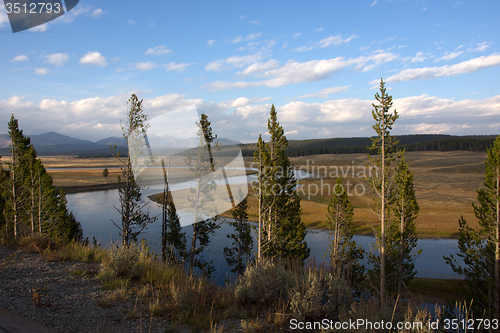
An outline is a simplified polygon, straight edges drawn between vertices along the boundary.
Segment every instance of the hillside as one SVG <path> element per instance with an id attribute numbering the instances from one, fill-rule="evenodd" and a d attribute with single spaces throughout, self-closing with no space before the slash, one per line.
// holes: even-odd
<path id="1" fill-rule="evenodd" d="M 492 135 L 486 136 L 459 136 L 436 134 L 418 134 L 414 135 L 407 135 L 395 136 L 399 143 L 398 147 L 407 151 L 452 151 L 456 150 L 479 151 L 485 151 L 493 142 L 496 136 Z M 363 153 L 368 153 L 371 145 L 371 138 L 365 137 L 355 137 L 353 138 L 339 138 L 323 139 L 301 140 L 290 140 L 289 145 L 286 151 L 290 157 L 324 154 L 340 154 Z M 244 156 L 252 156 L 255 149 L 255 144 L 246 144 L 240 146 Z"/>
<path id="2" fill-rule="evenodd" d="M 45 134 L 31 135 L 30 138 L 39 155 L 62 155 L 85 156 L 111 156 L 110 147 L 116 145 L 118 150 L 123 155 L 127 153 L 126 141 L 122 138 L 110 137 L 95 142 L 74 138 L 54 132 L 50 132 Z M 456 150 L 479 151 L 485 151 L 493 142 L 496 136 L 492 135 L 484 136 L 458 136 L 439 134 L 418 134 L 395 136 L 399 141 L 399 148 L 409 151 L 452 151 Z M 369 153 L 368 147 L 371 146 L 371 139 L 367 137 L 312 139 L 304 140 L 290 140 L 287 152 L 290 157 L 324 154 L 336 154 Z M 244 156 L 252 156 L 255 149 L 255 144 L 242 144 L 236 141 L 225 138 L 218 139 L 224 146 L 239 145 Z M 10 154 L 10 139 L 8 134 L 0 134 L 0 155 L 6 156 Z M 151 137 L 151 145 L 161 144 L 164 139 Z M 188 138 L 178 145 L 193 146 Z M 224 153 L 232 154 L 229 146 Z"/>

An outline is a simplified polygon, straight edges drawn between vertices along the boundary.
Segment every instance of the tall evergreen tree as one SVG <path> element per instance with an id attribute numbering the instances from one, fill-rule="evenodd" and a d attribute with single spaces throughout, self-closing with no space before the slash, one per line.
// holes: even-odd
<path id="1" fill-rule="evenodd" d="M 300 198 L 295 190 L 297 184 L 292 165 L 285 151 L 288 145 L 288 141 L 280 124 L 277 119 L 277 112 L 273 104 L 268 121 L 268 130 L 271 137 L 269 142 L 266 146 L 266 155 L 264 169 L 262 206 L 264 227 L 262 229 L 261 255 L 272 258 L 299 258 L 304 261 L 310 254 L 310 250 L 307 246 L 305 239 L 307 232 L 305 225 L 301 220 Z"/>
<path id="2" fill-rule="evenodd" d="M 252 182 L 253 193 L 257 196 L 258 204 L 258 215 L 257 238 L 257 258 L 259 261 L 262 257 L 262 244 L 263 240 L 262 238 L 264 218 L 265 213 L 264 213 L 267 209 L 265 207 L 265 198 L 264 194 L 266 183 L 265 184 L 267 177 L 266 173 L 270 171 L 268 166 L 270 165 L 268 150 L 267 152 L 266 144 L 261 135 L 259 137 L 254 154 L 254 161 L 258 170 L 258 178 L 256 182 Z"/>
<path id="3" fill-rule="evenodd" d="M 387 209 L 393 197 L 394 186 L 393 181 L 394 174 L 389 164 L 401 154 L 395 151 L 398 141 L 389 133 L 399 116 L 396 110 L 391 115 L 390 110 L 393 104 L 391 96 L 387 94 L 384 81 L 381 78 L 380 87 L 380 93 L 375 93 L 375 99 L 379 104 L 373 103 L 372 115 L 376 123 L 372 126 L 378 135 L 372 139 L 372 146 L 369 148 L 376 151 L 379 157 L 375 158 L 368 155 L 371 170 L 376 170 L 376 172 L 371 172 L 367 178 L 375 194 L 375 211 L 379 215 L 380 225 L 380 231 L 376 246 L 379 250 L 380 276 L 380 300 L 382 305 L 385 305 L 386 293 L 386 233 Z"/>
<path id="4" fill-rule="evenodd" d="M 19 129 L 18 120 L 12 115 L 8 124 L 10 139 L 11 137 L 11 162 L 8 164 L 10 169 L 10 180 L 8 184 L 8 198 L 7 215 L 11 217 L 14 238 L 18 238 L 20 233 L 21 221 L 21 206 L 22 202 L 25 198 L 25 189 L 23 186 L 23 180 L 25 176 L 25 157 L 31 144 L 30 139 L 23 135 L 23 131 Z"/>
<path id="5" fill-rule="evenodd" d="M 10 222 L 6 227 L 7 233 L 11 225 L 12 233 L 16 238 L 22 234 L 48 234 L 68 240 L 73 239 L 79 240 L 82 236 L 81 226 L 67 208 L 67 202 L 63 190 L 57 191 L 53 185 L 52 179 L 43 166 L 29 138 L 24 136 L 23 131 L 19 129 L 18 120 L 12 115 L 9 124 L 9 132 L 12 142 L 11 148 L 12 158 L 10 165 L 10 177 L 6 178 L 3 184 L 4 195 L 7 199 L 4 211 L 5 216 L 10 217 Z"/>
<path id="6" fill-rule="evenodd" d="M 169 264 L 182 264 L 186 256 L 186 236 L 185 232 L 183 232 L 180 224 L 180 220 L 178 215 L 173 200 L 168 203 L 166 214 L 166 223 L 165 242 L 166 240 L 165 262 Z"/>
<path id="7" fill-rule="evenodd" d="M 226 260 L 229 266 L 232 267 L 231 271 L 239 275 L 243 274 L 250 259 L 253 246 L 253 240 L 251 234 L 251 228 L 248 222 L 248 207 L 249 209 L 247 198 L 243 198 L 243 193 L 240 187 L 238 194 L 240 202 L 232 212 L 232 216 L 235 221 L 229 223 L 234 229 L 234 233 L 226 235 L 228 238 L 232 239 L 232 247 L 224 247 L 223 250 Z"/>
<path id="8" fill-rule="evenodd" d="M 488 317 L 500 319 L 500 135 L 494 142 L 493 146 L 488 149 L 488 156 L 485 162 L 486 168 L 484 179 L 484 188 L 477 190 L 477 197 L 478 205 L 473 204 L 474 213 L 479 222 L 479 230 L 475 230 L 469 226 L 463 216 L 459 219 L 459 234 L 458 245 L 460 253 L 456 255 L 463 259 L 465 266 L 461 266 L 452 254 L 448 257 L 444 257 L 446 261 L 456 273 L 462 275 L 469 288 L 469 298 L 474 300 L 473 305 L 480 313 L 486 309 Z"/>
<path id="9" fill-rule="evenodd" d="M 197 135 L 199 141 L 196 158 L 189 156 L 187 160 L 187 164 L 197 183 L 196 188 L 191 188 L 190 192 L 192 195 L 188 197 L 195 212 L 191 242 L 191 246 L 187 255 L 189 256 L 189 274 L 192 276 L 195 266 L 202 270 L 205 276 L 210 276 L 215 269 L 211 261 L 207 261 L 199 256 L 210 243 L 210 236 L 221 226 L 217 223 L 218 219 L 217 212 L 212 210 L 211 204 L 214 200 L 213 195 L 216 190 L 217 186 L 211 174 L 216 168 L 212 153 L 214 149 L 218 149 L 218 143 L 213 144 L 217 136 L 213 135 L 210 122 L 206 114 L 201 114 Z M 214 217 L 198 222 L 197 221 L 207 213 Z"/>
<path id="10" fill-rule="evenodd" d="M 403 157 L 396 167 L 395 172 L 394 185 L 395 183 L 393 200 L 389 209 L 388 224 L 386 232 L 386 289 L 389 294 L 401 294 L 403 289 L 403 285 L 407 285 L 416 274 L 414 262 L 416 254 L 414 251 L 417 245 L 417 241 L 416 227 L 414 221 L 418 215 L 419 209 L 413 185 L 413 175 Z M 369 260 L 374 266 L 370 275 L 372 280 L 376 280 L 380 275 L 380 261 L 377 260 L 376 256 L 372 255 Z"/>
<path id="11" fill-rule="evenodd" d="M 417 239 L 416 226 L 414 222 L 418 215 L 419 209 L 413 185 L 413 175 L 403 157 L 396 167 L 395 174 L 395 196 L 393 205 L 391 209 L 393 213 L 387 232 L 387 250 L 389 262 L 392 272 L 388 285 L 392 287 L 389 292 L 393 291 L 401 294 L 403 284 L 408 284 L 416 274 L 414 262 L 415 256 L 413 252 L 417 245 Z"/>
<path id="12" fill-rule="evenodd" d="M 128 247 L 132 241 L 137 241 L 137 237 L 148 224 L 153 222 L 157 219 L 142 210 L 148 205 L 142 202 L 142 193 L 134 178 L 132 162 L 136 157 L 129 153 L 124 161 L 119 154 L 114 154 L 124 165 L 122 169 L 124 180 L 122 184 L 120 175 L 118 175 L 118 181 L 120 184 L 119 192 L 120 204 L 120 208 L 114 207 L 121 214 L 121 223 L 119 224 L 112 221 L 120 231 L 123 246 Z M 143 100 L 139 100 L 133 93 L 127 103 L 130 107 L 127 113 L 127 122 L 122 126 L 123 136 L 129 146 L 140 147 L 142 142 L 139 137 L 144 134 L 149 126 L 147 123 L 147 116 L 143 109 Z"/>
<path id="13" fill-rule="evenodd" d="M 357 286 L 364 278 L 364 267 L 360 262 L 364 256 L 364 251 L 361 247 L 357 245 L 353 238 L 355 232 L 355 228 L 352 224 L 354 214 L 353 207 L 349 200 L 347 192 L 343 187 L 341 179 L 338 177 L 333 191 L 333 196 L 328 207 L 327 217 L 328 221 L 330 245 L 330 251 L 329 255 L 331 260 L 332 267 L 335 271 L 349 276 L 351 283 L 353 287 Z"/>

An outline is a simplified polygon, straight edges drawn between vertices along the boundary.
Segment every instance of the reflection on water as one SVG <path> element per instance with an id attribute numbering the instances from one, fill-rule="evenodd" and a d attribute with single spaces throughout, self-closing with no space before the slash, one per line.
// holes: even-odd
<path id="1" fill-rule="evenodd" d="M 121 224 L 120 215 L 114 207 L 119 207 L 119 201 L 118 190 L 110 190 L 67 194 L 68 207 L 82 225 L 84 236 L 90 239 L 94 236 L 103 245 L 108 245 L 113 241 L 120 242 L 119 229 L 110 221 Z M 418 249 L 423 249 L 422 253 L 416 260 L 417 277 L 442 278 L 459 278 L 444 261 L 443 256 L 458 252 L 457 239 L 419 239 L 418 244 Z M 227 223 L 223 223 L 218 231 L 211 239 L 210 247 L 203 254 L 205 259 L 212 260 L 216 270 L 213 277 L 217 283 L 224 283 L 226 274 L 229 270 L 223 255 L 223 246 L 230 246 L 231 241 L 227 238 L 227 234 L 231 233 L 232 229 Z M 308 229 L 306 240 L 308 245 L 311 249 L 311 257 L 314 256 L 316 262 L 325 261 L 325 252 L 329 250 L 328 231 L 322 230 Z M 160 218 L 156 223 L 149 225 L 139 237 L 147 239 L 148 243 L 154 251 L 160 252 L 161 225 Z M 374 237 L 355 235 L 356 242 L 369 252 L 373 246 Z M 161 207 L 151 201 L 149 205 L 150 215 L 160 215 Z M 192 231 L 192 226 L 187 226 L 182 228 L 190 238 Z M 144 197 L 159 191 L 151 189 L 142 192 Z M 185 215 L 187 213 L 177 212 L 187 218 L 193 218 Z"/>

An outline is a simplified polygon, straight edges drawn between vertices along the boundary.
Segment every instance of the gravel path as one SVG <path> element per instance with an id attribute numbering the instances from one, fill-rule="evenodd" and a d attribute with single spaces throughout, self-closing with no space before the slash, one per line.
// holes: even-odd
<path id="1" fill-rule="evenodd" d="M 70 274 L 78 269 L 92 273 L 97 273 L 100 269 L 100 264 L 89 264 L 71 261 L 63 262 L 49 262 L 41 258 L 39 254 L 10 249 L 0 246 L 0 306 L 61 332 L 115 332 L 119 333 L 132 332 L 190 332 L 189 328 L 170 324 L 167 317 L 157 318 L 150 318 L 147 314 L 131 319 L 127 318 L 126 312 L 134 308 L 134 300 L 129 299 L 125 301 L 115 302 L 111 307 L 99 306 L 99 302 L 107 298 L 113 291 L 102 291 L 102 281 L 95 276 L 85 277 Z"/>

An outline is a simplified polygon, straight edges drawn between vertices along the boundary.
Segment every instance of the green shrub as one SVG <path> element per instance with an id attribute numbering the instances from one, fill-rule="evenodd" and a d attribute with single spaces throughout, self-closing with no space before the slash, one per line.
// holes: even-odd
<path id="1" fill-rule="evenodd" d="M 266 305 L 270 304 L 274 304 L 281 300 L 286 300 L 294 281 L 294 274 L 292 270 L 287 270 L 285 266 L 281 264 L 276 264 L 270 261 L 262 261 L 248 267 L 244 274 L 240 277 L 237 285 L 235 289 L 235 294 L 240 303 L 249 303 Z"/>
<path id="2" fill-rule="evenodd" d="M 109 251 L 109 256 L 104 262 L 105 267 L 116 277 L 136 277 L 138 274 L 137 270 L 137 266 L 139 259 L 139 251 L 136 245 L 131 245 L 128 247 L 123 246 L 118 248 L 114 248 Z"/>
<path id="3" fill-rule="evenodd" d="M 341 276 L 327 272 L 322 269 L 310 268 L 296 278 L 296 283 L 290 297 L 290 309 L 298 319 L 333 318 L 338 317 L 340 308 L 348 304 L 351 299 L 351 290 L 347 282 Z"/>

